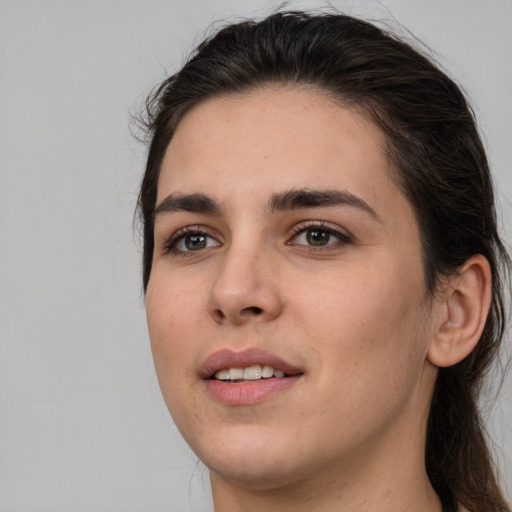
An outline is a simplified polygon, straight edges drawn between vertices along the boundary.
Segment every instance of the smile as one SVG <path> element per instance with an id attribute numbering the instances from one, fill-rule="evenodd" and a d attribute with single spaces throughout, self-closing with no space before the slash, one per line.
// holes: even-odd
<path id="1" fill-rule="evenodd" d="M 261 379 L 278 378 L 286 377 L 284 371 L 278 369 L 274 369 L 273 366 L 256 364 L 245 368 L 233 368 L 218 370 L 213 376 L 214 379 L 231 382 L 250 381 L 256 381 Z"/>
<path id="2" fill-rule="evenodd" d="M 203 379 L 213 379 L 225 381 L 234 380 L 253 380 L 268 379 L 273 377 L 280 378 L 298 375 L 304 373 L 302 369 L 265 350 L 257 348 L 250 348 L 240 351 L 236 351 L 229 349 L 222 349 L 210 355 L 205 361 L 199 371 L 199 377 Z"/>
<path id="3" fill-rule="evenodd" d="M 300 381 L 304 374 L 303 369 L 297 367 L 272 353 L 255 348 L 238 351 L 224 349 L 210 355 L 205 362 L 200 370 L 199 375 L 205 384 L 208 394 L 217 402 L 230 406 L 243 406 L 257 404 L 272 399 L 277 399 Z"/>

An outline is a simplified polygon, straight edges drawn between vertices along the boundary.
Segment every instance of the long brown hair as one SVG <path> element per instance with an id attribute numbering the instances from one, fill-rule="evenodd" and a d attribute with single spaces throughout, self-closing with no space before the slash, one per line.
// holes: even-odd
<path id="1" fill-rule="evenodd" d="M 500 491 L 477 402 L 484 376 L 497 354 L 505 326 L 503 283 L 509 267 L 509 259 L 497 231 L 493 191 L 488 163 L 472 112 L 460 88 L 428 59 L 403 41 L 367 22 L 340 14 L 309 14 L 302 12 L 278 12 L 261 21 L 246 21 L 225 27 L 200 45 L 182 69 L 163 83 L 148 100 L 146 121 L 150 141 L 147 165 L 139 196 L 138 209 L 143 231 L 143 283 L 145 291 L 150 275 L 154 245 L 153 232 L 158 178 L 164 153 L 179 122 L 187 111 L 206 98 L 278 84 L 307 86 L 356 107 L 367 115 L 381 128 L 387 139 L 387 152 L 396 174 L 396 181 L 414 208 L 420 229 L 426 286 L 429 294 L 434 294 L 440 276 L 452 273 L 471 256 L 482 253 L 489 261 L 493 278 L 493 298 L 485 329 L 477 346 L 469 356 L 457 365 L 440 369 L 433 396 L 427 431 L 425 462 L 428 475 L 445 508 L 455 510 L 458 501 L 472 512 L 502 512 L 508 508 Z"/>

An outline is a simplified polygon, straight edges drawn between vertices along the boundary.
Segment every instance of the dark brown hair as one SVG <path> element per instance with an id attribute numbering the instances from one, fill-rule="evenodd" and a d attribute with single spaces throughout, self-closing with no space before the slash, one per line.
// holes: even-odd
<path id="1" fill-rule="evenodd" d="M 403 41 L 367 22 L 340 14 L 309 14 L 302 12 L 278 12 L 261 21 L 245 21 L 225 27 L 200 45 L 182 69 L 163 83 L 148 100 L 146 121 L 150 141 L 148 158 L 138 201 L 138 210 L 143 232 L 143 283 L 145 291 L 150 275 L 154 245 L 153 230 L 159 172 L 166 149 L 178 124 L 187 111 L 206 98 L 276 85 L 306 86 L 356 107 L 375 122 L 386 136 L 388 156 L 395 170 L 397 183 L 414 208 L 421 234 L 426 287 L 430 295 L 434 293 L 442 275 L 454 273 L 471 255 L 482 254 L 489 260 L 493 276 L 491 309 L 481 339 L 471 354 L 457 365 L 439 370 L 428 422 L 425 462 L 428 475 L 446 510 L 455 510 L 458 501 L 472 512 L 502 512 L 508 508 L 499 489 L 477 402 L 484 376 L 496 355 L 505 330 L 503 284 L 509 265 L 508 257 L 497 231 L 493 191 L 488 164 L 472 111 L 459 87 L 428 59 Z"/>

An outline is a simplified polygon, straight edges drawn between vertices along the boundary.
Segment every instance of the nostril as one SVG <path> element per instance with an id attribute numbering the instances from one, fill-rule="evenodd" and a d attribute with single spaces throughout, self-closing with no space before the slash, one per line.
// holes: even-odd
<path id="1" fill-rule="evenodd" d="M 263 313 L 263 309 L 259 307 L 255 307 L 255 306 L 253 307 L 245 308 L 245 311 L 252 314 L 257 315 L 261 315 L 259 314 Z"/>
<path id="2" fill-rule="evenodd" d="M 226 315 L 225 316 L 224 312 L 219 309 L 218 309 L 214 312 L 220 321 L 224 319 Z"/>

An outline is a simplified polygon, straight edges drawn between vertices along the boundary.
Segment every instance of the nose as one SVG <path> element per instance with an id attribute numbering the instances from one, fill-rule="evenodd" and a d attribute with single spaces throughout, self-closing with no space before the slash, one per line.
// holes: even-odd
<path id="1" fill-rule="evenodd" d="M 241 325 L 252 322 L 264 322 L 273 320 L 281 314 L 283 307 L 283 303 L 279 294 L 279 282 L 276 275 L 275 261 L 272 261 L 272 256 L 264 253 L 256 248 L 232 246 L 226 252 L 225 256 L 219 263 L 219 267 L 208 298 L 208 314 L 217 324 L 228 324 Z"/>

